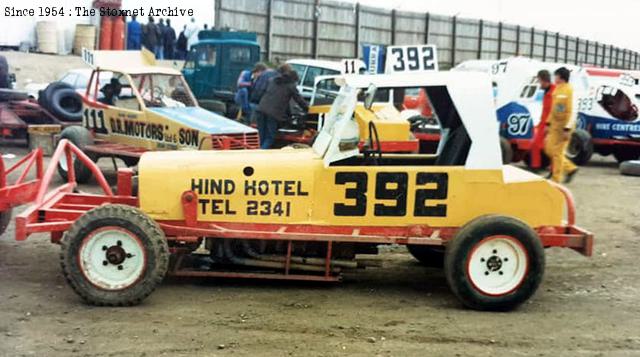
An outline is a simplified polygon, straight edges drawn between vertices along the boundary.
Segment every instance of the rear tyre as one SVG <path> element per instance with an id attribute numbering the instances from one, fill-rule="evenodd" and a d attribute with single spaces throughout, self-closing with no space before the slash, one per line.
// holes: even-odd
<path id="1" fill-rule="evenodd" d="M 622 147 L 620 148 L 616 148 L 614 152 L 613 153 L 614 158 L 620 163 L 627 161 L 637 160 L 640 156 L 640 151 L 638 151 L 632 148 L 626 148 Z"/>
<path id="2" fill-rule="evenodd" d="M 511 163 L 513 159 L 513 150 L 510 143 L 509 142 L 506 138 L 502 137 L 500 137 L 500 143 L 502 158 L 502 163 L 506 165 Z"/>
<path id="3" fill-rule="evenodd" d="M 533 295 L 539 286 L 544 273 L 545 259 L 543 247 L 537 234 L 526 224 L 514 218 L 490 215 L 477 218 L 464 226 L 447 246 L 445 256 L 445 275 L 452 291 L 466 307 L 478 310 L 508 311 L 513 309 L 527 300 Z"/>
<path id="4" fill-rule="evenodd" d="M 0 212 L 0 235 L 1 235 L 5 232 L 9 225 L 11 221 L 12 215 L 12 208 L 7 209 L 7 210 Z"/>
<path id="5" fill-rule="evenodd" d="M 86 128 L 79 126 L 69 126 L 63 130 L 60 136 L 61 139 L 67 139 L 85 153 L 94 161 L 96 161 L 94 155 L 85 152 L 85 146 L 93 144 L 93 138 L 90 132 Z M 90 179 L 92 174 L 89 168 L 82 164 L 82 162 L 74 159 L 73 166 L 75 173 L 77 183 L 85 183 Z M 57 168 L 60 176 L 63 180 L 67 180 L 68 177 L 66 157 L 63 154 Z"/>
<path id="6" fill-rule="evenodd" d="M 566 153 L 566 157 L 573 161 L 577 165 L 583 165 L 587 163 L 590 159 L 594 152 L 594 148 L 590 133 L 582 129 L 576 129 L 573 133 Z"/>
<path id="7" fill-rule="evenodd" d="M 136 208 L 124 205 L 106 205 L 94 209 L 86 213 L 77 220 L 65 234 L 62 241 L 61 265 L 66 279 L 75 292 L 87 303 L 102 306 L 129 306 L 138 304 L 150 294 L 163 279 L 168 269 L 169 257 L 168 245 L 163 232 L 155 221 Z"/>
<path id="8" fill-rule="evenodd" d="M 424 245 L 407 245 L 407 248 L 410 254 L 423 265 L 428 267 L 441 268 L 444 266 L 444 259 L 445 251 L 444 247 L 435 247 Z"/>

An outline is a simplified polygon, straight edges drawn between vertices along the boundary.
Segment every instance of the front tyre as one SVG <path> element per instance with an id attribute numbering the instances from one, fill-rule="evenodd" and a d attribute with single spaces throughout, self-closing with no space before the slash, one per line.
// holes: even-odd
<path id="1" fill-rule="evenodd" d="M 524 223 L 514 218 L 491 215 L 477 218 L 464 226 L 447 246 L 445 257 L 445 275 L 452 291 L 466 307 L 478 310 L 509 311 L 513 309 L 527 300 L 535 293 L 543 277 L 545 262 L 544 250 L 537 233 Z"/>
<path id="2" fill-rule="evenodd" d="M 7 210 L 0 212 L 0 235 L 4 233 L 8 227 L 11 221 L 12 215 L 12 208 L 8 208 Z"/>
<path id="3" fill-rule="evenodd" d="M 169 259 L 168 245 L 163 232 L 153 220 L 136 208 L 124 205 L 105 205 L 94 209 L 81 216 L 64 235 L 62 242 L 61 265 L 66 279 L 77 294 L 88 303 L 101 306 L 129 306 L 138 304 L 151 293 L 162 280 L 167 272 Z"/>
<path id="4" fill-rule="evenodd" d="M 513 154 L 513 149 L 510 142 L 505 138 L 501 136 L 500 139 L 500 144 L 502 160 L 502 163 L 506 165 L 511 163 L 513 160 L 514 152 Z"/>
<path id="5" fill-rule="evenodd" d="M 85 146 L 93 144 L 93 138 L 90 132 L 85 128 L 81 126 L 70 126 L 61 131 L 60 139 L 67 139 L 86 154 L 94 161 L 97 160 L 85 151 Z M 91 170 L 83 164 L 80 160 L 75 159 L 72 161 L 77 183 L 86 183 L 91 178 L 92 174 Z M 68 169 L 66 159 L 66 155 L 63 154 L 60 159 L 57 169 L 58 173 L 62 179 L 66 181 L 68 178 Z"/>

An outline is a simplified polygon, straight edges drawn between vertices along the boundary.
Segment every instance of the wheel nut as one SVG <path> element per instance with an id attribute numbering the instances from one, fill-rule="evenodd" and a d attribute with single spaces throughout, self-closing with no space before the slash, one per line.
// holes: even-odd
<path id="1" fill-rule="evenodd" d="M 132 258 L 133 255 L 131 253 L 127 253 L 126 256 L 128 258 Z"/>
<path id="2" fill-rule="evenodd" d="M 105 251 L 109 248 L 106 246 L 102 246 L 102 250 Z"/>
<path id="3" fill-rule="evenodd" d="M 487 271 L 485 271 L 485 275 L 489 275 L 489 272 Z"/>
<path id="4" fill-rule="evenodd" d="M 108 261 L 104 260 L 103 263 L 104 266 L 107 266 L 108 265 Z"/>
<path id="5" fill-rule="evenodd" d="M 480 260 L 481 262 L 485 262 L 485 258 L 481 258 Z"/>
<path id="6" fill-rule="evenodd" d="M 503 261 L 506 262 L 508 261 L 508 258 L 504 257 L 506 258 L 503 258 Z"/>
<path id="7" fill-rule="evenodd" d="M 118 270 L 123 270 L 123 266 L 121 265 L 119 265 L 118 268 Z"/>
<path id="8" fill-rule="evenodd" d="M 493 254 L 496 254 L 497 252 L 497 251 L 495 248 L 493 251 Z"/>
<path id="9" fill-rule="evenodd" d="M 499 271 L 499 275 L 503 275 L 503 272 L 501 271 Z"/>
<path id="10" fill-rule="evenodd" d="M 122 246 L 122 242 L 119 240 L 118 239 L 117 244 L 118 246 Z M 494 252 L 495 254 L 495 251 Z"/>

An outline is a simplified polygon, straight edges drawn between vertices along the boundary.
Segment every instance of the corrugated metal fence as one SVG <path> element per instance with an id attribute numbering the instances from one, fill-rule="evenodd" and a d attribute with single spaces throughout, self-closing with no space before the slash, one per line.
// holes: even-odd
<path id="1" fill-rule="evenodd" d="M 461 18 L 425 13 L 399 11 L 328 0 L 216 0 L 216 25 L 257 33 L 265 59 L 276 62 L 296 57 L 328 59 L 336 60 L 361 56 L 361 44 L 366 43 L 390 45 L 401 45 L 423 43 L 435 44 L 438 48 L 440 68 L 447 69 L 462 61 L 470 59 L 497 59 L 517 55 L 526 56 L 548 61 L 583 64 L 629 69 L 640 69 L 639 53 L 610 45 L 544 30 L 488 21 Z"/>

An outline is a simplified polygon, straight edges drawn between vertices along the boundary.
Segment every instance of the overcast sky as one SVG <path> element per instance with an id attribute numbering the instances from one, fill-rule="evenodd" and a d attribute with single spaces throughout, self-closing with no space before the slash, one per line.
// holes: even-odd
<path id="1" fill-rule="evenodd" d="M 487 20 L 499 21 L 524 26 L 532 26 L 543 29 L 592 40 L 640 51 L 640 0 L 456 0 L 361 0 L 358 2 L 369 5 L 412 11 L 430 12 L 448 15 L 456 15 L 469 18 L 481 18 Z"/>

